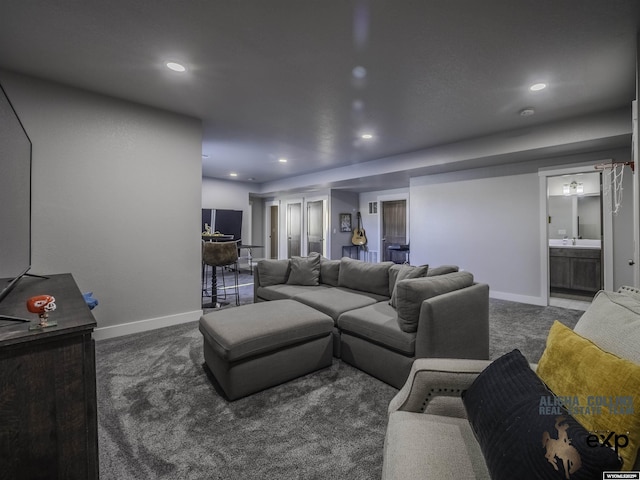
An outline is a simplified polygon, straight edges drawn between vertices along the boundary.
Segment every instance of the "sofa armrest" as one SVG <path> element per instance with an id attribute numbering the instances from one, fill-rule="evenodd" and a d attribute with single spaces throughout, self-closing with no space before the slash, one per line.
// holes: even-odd
<path id="1" fill-rule="evenodd" d="M 416 358 L 468 358 L 485 360 L 489 358 L 489 285 L 482 283 L 476 283 L 471 286 L 429 298 L 422 303 L 417 331 L 415 353 Z"/>
<path id="2" fill-rule="evenodd" d="M 414 361 L 408 377 L 404 385 L 391 401 L 388 408 L 388 414 L 398 410 L 419 413 L 424 411 L 429 401 L 438 396 L 458 396 L 471 385 L 480 372 L 490 364 L 489 360 L 422 358 Z"/>

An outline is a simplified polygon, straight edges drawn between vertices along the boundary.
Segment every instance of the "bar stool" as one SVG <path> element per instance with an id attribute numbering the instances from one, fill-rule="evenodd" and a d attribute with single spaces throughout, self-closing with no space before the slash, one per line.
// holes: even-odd
<path id="1" fill-rule="evenodd" d="M 221 267 L 222 279 L 222 291 L 225 293 L 223 297 L 226 301 L 227 295 L 227 291 L 224 272 L 225 267 L 231 268 L 233 273 L 234 285 L 233 284 L 234 293 L 229 293 L 230 297 L 235 295 L 236 301 L 236 305 L 239 305 L 238 264 L 238 249 L 236 240 L 231 242 L 202 242 L 202 255 L 203 269 L 208 266 L 212 266 L 211 291 L 211 302 L 214 308 L 227 303 L 218 302 L 218 286 L 217 269 Z M 206 276 L 203 270 L 203 286 L 206 279 Z M 203 287 L 203 297 L 205 293 L 204 285 Z"/>

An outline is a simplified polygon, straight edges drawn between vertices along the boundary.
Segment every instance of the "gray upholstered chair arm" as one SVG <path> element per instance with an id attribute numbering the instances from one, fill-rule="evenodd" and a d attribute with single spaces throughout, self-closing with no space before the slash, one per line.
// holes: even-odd
<path id="1" fill-rule="evenodd" d="M 389 404 L 388 413 L 398 410 L 420 413 L 424 411 L 428 402 L 436 396 L 460 396 L 461 392 L 467 389 L 479 374 L 483 370 L 491 363 L 487 360 L 429 358 L 415 359 L 405 384 Z"/>

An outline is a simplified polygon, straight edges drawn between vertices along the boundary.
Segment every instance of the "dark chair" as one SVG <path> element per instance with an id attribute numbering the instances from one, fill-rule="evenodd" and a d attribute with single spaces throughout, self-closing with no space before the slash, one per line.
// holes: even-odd
<path id="1" fill-rule="evenodd" d="M 209 242 L 203 241 L 202 246 L 203 278 L 203 297 L 205 294 L 206 266 L 212 266 L 211 289 L 211 297 L 214 308 L 223 304 L 218 301 L 219 297 L 218 292 L 218 278 L 217 269 L 219 268 L 222 275 L 222 297 L 226 300 L 227 294 L 236 298 L 236 305 L 239 305 L 238 266 L 238 242 L 234 241 L 230 242 Z M 231 270 L 233 274 L 234 283 L 232 287 L 235 293 L 227 293 L 227 289 L 225 281 L 225 268 Z"/>

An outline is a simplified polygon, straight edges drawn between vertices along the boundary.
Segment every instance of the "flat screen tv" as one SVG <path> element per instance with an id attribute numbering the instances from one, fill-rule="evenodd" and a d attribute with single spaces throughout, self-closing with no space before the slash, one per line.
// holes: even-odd
<path id="1" fill-rule="evenodd" d="M 2 85 L 0 85 L 0 302 L 6 297 L 15 285 L 31 269 L 31 179 L 32 143 Z"/>

